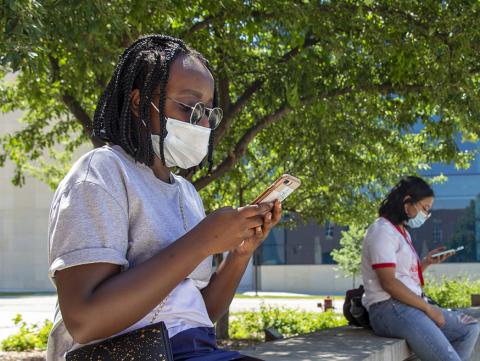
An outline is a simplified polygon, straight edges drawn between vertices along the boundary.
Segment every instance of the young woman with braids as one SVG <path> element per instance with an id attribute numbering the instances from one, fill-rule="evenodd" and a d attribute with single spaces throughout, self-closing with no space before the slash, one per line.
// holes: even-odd
<path id="1" fill-rule="evenodd" d="M 392 189 L 380 206 L 379 217 L 368 229 L 363 242 L 362 270 L 365 292 L 362 302 L 369 312 L 370 323 L 375 333 L 380 336 L 401 338 L 405 339 L 418 358 L 424 361 L 463 360 L 470 360 L 479 332 L 479 327 L 476 320 L 459 312 L 440 308 L 429 303 L 422 291 L 423 281 L 423 272 L 432 264 L 443 262 L 448 256 L 431 257 L 435 253 L 442 251 L 444 246 L 433 250 L 421 261 L 418 257 L 407 229 L 420 227 L 429 217 L 434 200 L 434 193 L 430 186 L 420 178 L 411 176 L 403 179 Z"/>
<path id="2" fill-rule="evenodd" d="M 88 343 L 104 339 L 162 321 L 166 324 L 175 360 L 254 360 L 235 352 L 220 350 L 216 347 L 213 323 L 225 313 L 252 254 L 281 216 L 281 207 L 279 203 L 239 208 L 224 208 L 206 216 L 198 193 L 186 179 L 171 173 L 170 167 L 189 169 L 199 165 L 208 153 L 209 168 L 212 163 L 213 134 L 223 115 L 217 106 L 214 79 L 205 58 L 176 38 L 152 34 L 139 39 L 123 53 L 111 79 L 96 108 L 94 119 L 94 133 L 107 141 L 108 145 L 90 152 L 79 159 L 57 189 L 51 208 L 49 227 L 49 274 L 58 291 L 58 305 L 54 325 L 48 341 L 48 360 L 62 360 L 67 352 Z M 231 251 L 223 262 L 212 275 L 212 254 Z"/>

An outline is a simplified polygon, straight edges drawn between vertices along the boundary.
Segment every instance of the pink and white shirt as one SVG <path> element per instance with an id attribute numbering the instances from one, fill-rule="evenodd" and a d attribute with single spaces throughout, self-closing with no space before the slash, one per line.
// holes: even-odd
<path id="1" fill-rule="evenodd" d="M 368 309 L 372 304 L 386 300 L 391 298 L 390 294 L 384 291 L 380 283 L 375 270 L 380 268 L 391 267 L 395 267 L 395 277 L 416 294 L 421 296 L 422 292 L 423 279 L 420 261 L 414 248 L 408 231 L 401 229 L 393 224 L 387 219 L 380 217 L 369 227 L 363 240 L 362 261 L 361 267 L 365 291 L 362 301 L 363 305 Z"/>

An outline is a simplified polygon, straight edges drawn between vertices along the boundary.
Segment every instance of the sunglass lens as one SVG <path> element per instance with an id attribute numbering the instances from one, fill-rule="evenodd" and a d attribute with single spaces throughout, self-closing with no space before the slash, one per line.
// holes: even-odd
<path id="1" fill-rule="evenodd" d="M 211 110 L 209 117 L 209 124 L 211 129 L 216 129 L 220 123 L 223 117 L 223 111 L 219 108 L 215 108 Z"/>
<path id="2" fill-rule="evenodd" d="M 204 115 L 205 113 L 205 105 L 202 103 L 197 103 L 194 107 L 192 111 L 192 113 L 190 119 L 191 124 L 195 124 L 194 125 L 198 124 Z"/>

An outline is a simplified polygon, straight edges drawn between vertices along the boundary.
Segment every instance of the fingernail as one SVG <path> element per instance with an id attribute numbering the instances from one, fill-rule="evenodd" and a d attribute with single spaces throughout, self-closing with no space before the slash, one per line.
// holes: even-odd
<path id="1" fill-rule="evenodd" d="M 272 216 L 270 212 L 268 215 L 267 213 L 267 220 L 271 220 Z"/>

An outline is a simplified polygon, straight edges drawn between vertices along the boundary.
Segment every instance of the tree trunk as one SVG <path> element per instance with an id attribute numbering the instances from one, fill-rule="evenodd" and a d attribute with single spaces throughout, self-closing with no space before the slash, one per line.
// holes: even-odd
<path id="1" fill-rule="evenodd" d="M 229 330 L 229 310 L 227 310 L 226 314 L 221 317 L 216 323 L 216 334 L 217 338 L 222 339 L 228 339 L 229 337 L 228 328 Z M 223 260 L 223 254 L 219 253 L 214 256 L 216 268 L 220 265 Z"/>
<path id="2" fill-rule="evenodd" d="M 227 312 L 217 321 L 216 326 L 216 335 L 218 339 L 228 339 L 229 337 L 229 310 L 227 310 Z"/>

